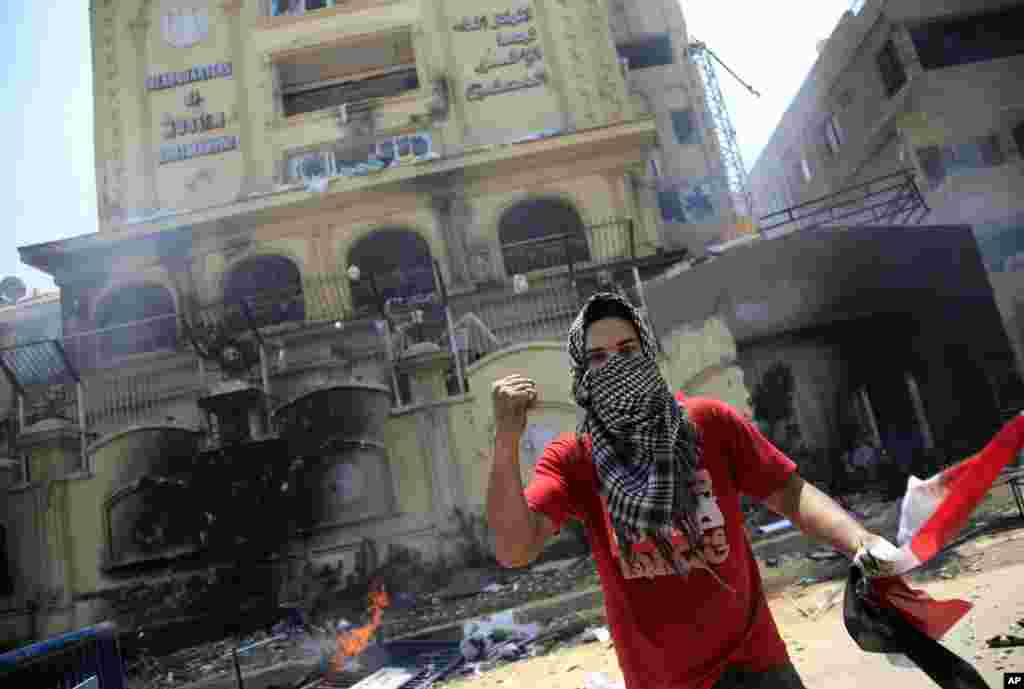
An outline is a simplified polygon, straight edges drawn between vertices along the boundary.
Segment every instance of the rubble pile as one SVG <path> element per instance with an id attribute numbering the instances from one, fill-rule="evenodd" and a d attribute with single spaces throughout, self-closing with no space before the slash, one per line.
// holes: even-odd
<path id="1" fill-rule="evenodd" d="M 436 592 L 421 595 L 399 592 L 391 594 L 391 605 L 376 634 L 378 642 L 435 627 L 458 623 L 539 599 L 552 597 L 597 584 L 595 565 L 589 557 L 556 566 L 514 570 L 478 570 L 469 582 L 456 583 Z M 232 648 L 239 648 L 239 663 L 244 674 L 290 661 L 308 662 L 312 668 L 326 673 L 337 646 L 337 630 L 347 624 L 341 617 L 326 619 L 300 630 L 282 623 L 267 631 L 258 632 L 240 639 L 230 638 L 189 648 L 157 658 L 144 656 L 129 665 L 130 685 L 138 689 L 173 689 L 198 680 L 235 675 Z M 506 658 L 478 659 L 479 667 L 485 667 L 493 661 L 506 662 L 511 658 L 544 652 L 554 643 L 566 643 L 559 633 L 580 634 L 579 621 L 571 618 L 556 622 L 541 630 L 538 638 L 521 646 L 522 653 L 505 650 Z"/>
<path id="2" fill-rule="evenodd" d="M 445 625 L 518 606 L 540 598 L 551 597 L 598 584 L 595 564 L 591 558 L 583 558 L 566 567 L 547 569 L 506 570 L 480 573 L 478 586 L 465 587 L 460 590 L 444 590 L 422 596 L 395 595 L 396 603 L 380 629 L 385 638 L 404 636 L 426 628 Z"/>

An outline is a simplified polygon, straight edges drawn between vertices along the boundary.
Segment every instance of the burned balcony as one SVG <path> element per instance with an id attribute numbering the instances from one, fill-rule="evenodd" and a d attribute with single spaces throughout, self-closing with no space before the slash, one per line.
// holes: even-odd
<path id="1" fill-rule="evenodd" d="M 420 87 L 411 35 L 405 30 L 382 35 L 362 36 L 340 45 L 326 46 L 287 54 L 274 59 L 282 92 L 281 110 L 286 118 L 328 109 L 345 110 L 351 115 L 361 110 L 356 106 L 375 103 L 418 91 Z"/>

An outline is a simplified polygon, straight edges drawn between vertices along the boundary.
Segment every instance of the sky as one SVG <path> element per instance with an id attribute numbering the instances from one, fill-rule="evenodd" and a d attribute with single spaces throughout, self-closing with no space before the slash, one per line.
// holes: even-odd
<path id="1" fill-rule="evenodd" d="M 0 0 L 0 65 L 6 71 L 0 83 L 0 131 L 4 132 L 15 164 L 0 168 L 0 217 L 6 217 L 10 230 L 0 234 L 0 276 L 17 275 L 32 289 L 53 289 L 51 277 L 21 264 L 15 247 L 46 242 L 97 231 L 97 218 L 94 157 L 89 1 L 41 2 L 26 0 Z M 746 165 L 750 169 L 817 57 L 816 44 L 829 36 L 851 0 L 789 0 L 784 3 L 752 3 L 747 0 L 680 1 L 691 38 L 704 41 L 730 68 L 762 94 L 758 99 L 719 69 L 719 78 Z"/>

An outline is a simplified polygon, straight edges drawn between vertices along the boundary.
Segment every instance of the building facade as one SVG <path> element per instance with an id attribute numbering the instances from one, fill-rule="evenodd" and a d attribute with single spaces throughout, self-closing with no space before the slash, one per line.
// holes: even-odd
<path id="1" fill-rule="evenodd" d="M 1023 285 L 1019 256 L 1024 238 L 1024 108 L 1020 95 L 1024 77 L 1024 11 L 1019 3 L 996 0 L 950 0 L 934 2 L 866 0 L 845 14 L 819 50 L 819 57 L 753 169 L 749 180 L 761 216 L 768 216 L 908 169 L 930 210 L 925 222 L 938 225 L 963 224 L 972 225 L 1019 365 L 1024 359 L 1020 313 Z M 873 185 L 876 190 L 897 184 L 894 177 Z"/>
<path id="2" fill-rule="evenodd" d="M 309 572 L 329 572 L 342 592 L 382 570 L 412 588 L 408 567 L 467 560 L 467 520 L 480 522 L 490 453 L 490 382 L 511 371 L 526 371 L 541 382 L 543 402 L 523 442 L 524 477 L 547 438 L 574 427 L 564 334 L 585 295 L 598 287 L 623 289 L 642 305 L 642 282 L 733 231 L 736 215 L 715 177 L 720 166 L 678 4 L 532 1 L 516 5 L 460 0 L 287 0 L 95 0 L 92 11 L 99 233 L 21 248 L 22 261 L 52 275 L 60 290 L 60 334 L 9 343 L 2 352 L 13 426 L 4 519 L 11 584 L 0 633 L 14 639 L 42 636 L 112 616 L 131 626 L 170 620 L 194 628 L 213 611 L 268 610 L 309 590 Z M 695 366 L 667 356 L 663 365 L 675 380 Z M 239 552 L 258 564 L 240 578 Z"/>

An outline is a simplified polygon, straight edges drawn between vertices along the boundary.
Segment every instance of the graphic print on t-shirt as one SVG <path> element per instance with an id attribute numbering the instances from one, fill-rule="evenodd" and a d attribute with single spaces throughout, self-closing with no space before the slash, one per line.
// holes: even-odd
<path id="1" fill-rule="evenodd" d="M 717 565 L 723 563 L 728 557 L 730 549 L 726 533 L 724 516 L 717 502 L 709 471 L 701 469 L 695 473 L 690 485 L 697 499 L 696 516 L 701 529 L 700 552 L 707 563 Z M 632 549 L 636 555 L 631 566 L 621 557 L 619 542 L 610 522 L 605 500 L 602 496 L 605 524 L 610 536 L 613 554 L 625 579 L 646 578 L 674 574 L 675 570 L 671 564 L 665 560 L 653 542 L 649 539 L 632 545 Z M 677 529 L 672 529 L 673 556 L 677 563 L 688 561 L 692 568 L 707 567 L 691 546 L 687 537 Z"/>

